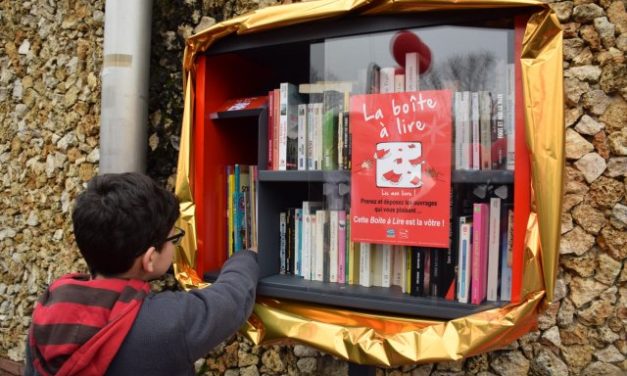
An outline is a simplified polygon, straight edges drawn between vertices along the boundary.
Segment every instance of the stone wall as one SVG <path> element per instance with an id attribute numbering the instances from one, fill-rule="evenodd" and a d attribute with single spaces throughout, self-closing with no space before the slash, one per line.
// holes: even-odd
<path id="1" fill-rule="evenodd" d="M 626 188 L 627 158 L 627 76 L 624 58 L 627 47 L 627 19 L 624 0 L 581 0 L 551 3 L 565 29 L 564 56 L 566 104 L 566 175 L 560 263 L 555 302 L 539 321 L 539 329 L 500 350 L 461 361 L 391 369 L 377 369 L 377 374 L 400 375 L 518 375 L 527 374 L 550 375 L 617 375 L 626 373 L 627 271 L 625 267 L 627 212 Z M 85 269 L 73 243 L 69 213 L 71 202 L 87 180 L 97 172 L 100 83 L 104 19 L 104 0 L 18 1 L 0 0 L 0 358 L 22 361 L 24 340 L 34 301 L 50 281 L 66 272 Z M 154 0 L 149 113 L 148 174 L 172 188 L 182 111 L 181 64 L 184 38 L 200 27 L 263 6 L 272 5 L 276 1 Z M 223 344 L 196 365 L 201 374 L 255 375 L 304 374 L 347 375 L 348 364 L 301 345 L 255 347 L 238 335 Z M 155 288 L 174 288 L 171 277 L 155 283 Z"/>

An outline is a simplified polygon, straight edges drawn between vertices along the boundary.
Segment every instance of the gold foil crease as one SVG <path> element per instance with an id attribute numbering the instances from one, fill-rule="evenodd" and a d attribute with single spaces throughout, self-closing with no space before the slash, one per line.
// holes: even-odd
<path id="1" fill-rule="evenodd" d="M 521 62 L 526 136 L 531 164 L 532 211 L 528 219 L 523 254 L 522 302 L 447 321 L 439 321 L 369 313 L 292 301 L 258 297 L 253 314 L 240 331 L 256 344 L 296 341 L 355 363 L 382 366 L 392 366 L 460 359 L 505 346 L 535 327 L 538 312 L 552 300 L 557 268 L 564 162 L 563 90 L 562 73 L 562 32 L 557 19 L 548 6 L 532 0 L 498 1 L 430 0 L 412 1 L 319 0 L 265 8 L 222 22 L 188 38 L 183 61 L 186 95 L 176 187 L 176 193 L 181 203 L 181 222 L 188 233 L 175 263 L 176 276 L 182 286 L 188 288 L 205 286 L 192 268 L 196 248 L 193 195 L 190 188 L 190 155 L 194 89 L 193 84 L 195 55 L 203 52 L 215 41 L 233 33 L 244 34 L 353 13 L 369 15 L 420 12 L 435 10 L 456 10 L 518 7 L 535 12 L 527 23 L 522 46 Z"/>

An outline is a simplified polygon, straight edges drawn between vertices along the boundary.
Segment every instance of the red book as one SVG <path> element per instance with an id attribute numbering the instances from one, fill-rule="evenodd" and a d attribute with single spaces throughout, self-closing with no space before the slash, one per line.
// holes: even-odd
<path id="1" fill-rule="evenodd" d="M 267 129 L 268 146 L 267 155 L 267 169 L 272 171 L 273 167 L 273 157 L 274 123 L 274 91 L 270 90 L 268 93 L 268 106 Z"/>
<path id="2" fill-rule="evenodd" d="M 487 271 L 489 216 L 489 206 L 485 203 L 475 203 L 473 206 L 473 226 L 471 268 L 471 304 L 480 304 L 485 300 L 487 292 Z"/>

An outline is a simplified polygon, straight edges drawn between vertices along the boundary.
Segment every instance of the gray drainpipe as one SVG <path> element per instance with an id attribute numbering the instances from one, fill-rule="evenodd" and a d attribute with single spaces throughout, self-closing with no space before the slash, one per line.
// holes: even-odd
<path id="1" fill-rule="evenodd" d="M 152 5 L 152 0 L 107 0 L 105 6 L 104 57 L 102 76 L 100 144 L 100 160 L 99 173 L 126 172 L 145 172 L 146 166 L 147 138 L 148 94 Z"/>

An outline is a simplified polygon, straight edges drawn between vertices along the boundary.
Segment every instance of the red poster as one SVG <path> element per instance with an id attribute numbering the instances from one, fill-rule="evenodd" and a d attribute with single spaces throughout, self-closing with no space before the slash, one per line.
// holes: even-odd
<path id="1" fill-rule="evenodd" d="M 449 244 L 451 177 L 451 95 L 449 91 L 423 91 L 402 93 L 359 95 L 351 97 L 350 124 L 352 135 L 351 211 L 351 227 L 352 241 L 363 242 L 436 247 L 448 248 Z"/>

